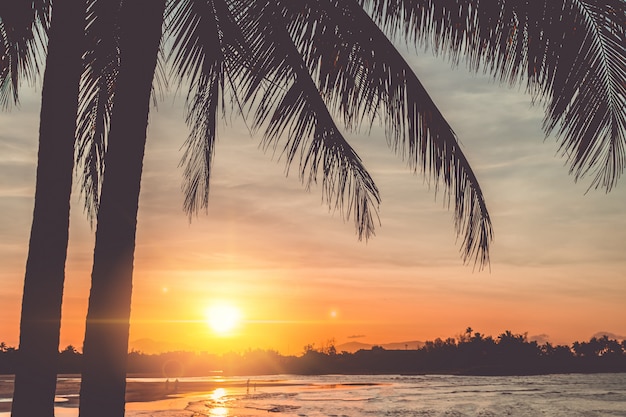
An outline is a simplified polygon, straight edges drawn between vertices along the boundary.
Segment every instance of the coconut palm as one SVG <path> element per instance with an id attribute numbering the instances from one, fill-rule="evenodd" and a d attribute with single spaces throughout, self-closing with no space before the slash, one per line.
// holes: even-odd
<path id="1" fill-rule="evenodd" d="M 251 112 L 255 128 L 265 128 L 264 147 L 281 151 L 289 167 L 298 157 L 299 175 L 307 187 L 321 179 L 324 198 L 331 205 L 354 219 L 360 238 L 372 235 L 379 198 L 377 188 L 359 158 L 342 135 L 335 118 L 349 130 L 380 120 L 386 127 L 391 148 L 407 158 L 414 170 L 420 170 L 444 187 L 455 208 L 457 233 L 463 237 L 462 252 L 466 260 L 472 258 L 482 266 L 487 265 L 491 226 L 479 185 L 457 143 L 456 136 L 426 92 L 381 28 L 392 33 L 404 32 L 415 41 L 431 41 L 435 50 L 450 55 L 454 63 L 466 55 L 473 71 L 485 67 L 509 83 L 525 79 L 535 98 L 549 97 L 546 130 L 554 129 L 559 123 L 565 150 L 577 150 L 571 158 L 574 168 L 584 166 L 577 177 L 600 167 L 594 183 L 610 189 L 623 169 L 624 116 L 617 105 L 623 103 L 620 81 L 623 77 L 623 11 L 616 2 L 602 8 L 591 2 L 554 4 L 542 3 L 538 9 L 518 2 L 338 1 L 289 1 L 181 0 L 168 3 L 168 34 L 172 36 L 171 58 L 177 78 L 189 80 L 188 115 L 191 130 L 183 160 L 185 168 L 185 208 L 190 214 L 206 206 L 217 115 L 224 109 L 228 97 L 241 112 Z M 107 258 L 109 268 L 101 274 L 95 263 L 90 303 L 98 303 L 98 315 L 88 318 L 85 355 L 87 369 L 106 383 L 123 387 L 122 354 L 128 339 L 121 334 L 128 329 L 134 223 L 121 221 L 106 228 L 126 223 L 126 252 Z M 121 354 L 116 358 L 103 352 L 91 354 L 87 346 L 105 342 L 109 336 L 121 346 L 112 350 Z M 596 103 L 589 114 L 599 120 L 591 130 L 576 114 L 589 109 L 579 96 L 592 97 Z M 136 219 L 136 195 L 126 214 L 126 219 Z M 564 24 L 554 27 L 553 22 L 586 23 L 576 27 L 581 36 Z M 598 67 L 597 55 L 613 56 L 617 64 L 606 61 Z M 611 158 L 599 160 L 606 147 L 607 131 Z M 120 413 L 122 398 L 106 413 Z M 105 181 L 114 165 L 107 155 Z M 571 50 L 590 52 L 567 60 Z M 125 305 L 112 303 L 119 290 Z M 99 216 L 104 218 L 104 187 Z M 140 166 L 142 154 L 136 151 L 135 165 Z M 119 187 L 117 191 L 136 192 L 127 187 Z M 363 9 L 368 7 L 377 25 Z M 127 282 L 121 285 L 116 273 Z M 595 82 L 608 76 L 604 83 Z"/>
<path id="2" fill-rule="evenodd" d="M 159 47 L 165 0 L 126 0 L 122 4 L 119 14 L 119 68 L 115 82 L 116 88 L 111 115 L 106 154 L 106 165 L 99 204 L 91 287 L 83 352 L 84 363 L 80 395 L 80 416 L 124 416 L 125 385 L 132 283 L 133 263 L 138 202 L 151 92 Z"/>
<path id="3" fill-rule="evenodd" d="M 72 179 L 79 82 L 81 67 L 80 63 L 85 10 L 83 2 L 57 0 L 52 14 L 48 15 L 48 1 L 3 2 L 0 11 L 0 102 L 6 106 L 18 99 L 18 89 L 21 79 L 33 79 L 39 70 L 38 54 L 42 48 L 46 31 L 48 36 L 47 52 L 43 82 L 35 203 L 25 278 L 20 329 L 19 362 L 16 374 L 12 412 L 12 416 L 52 416 L 55 389 L 65 261 L 67 252 L 70 199 Z"/>
<path id="4" fill-rule="evenodd" d="M 280 32 L 270 30 L 297 19 L 297 14 L 286 16 L 283 9 L 268 3 L 187 1 L 169 3 L 168 22 L 174 45 L 171 55 L 178 76 L 190 78 L 189 114 L 192 130 L 184 158 L 187 183 L 185 208 L 190 212 L 206 203 L 216 119 L 227 93 L 244 108 L 255 102 L 255 125 L 260 126 L 267 122 L 266 147 L 276 146 L 282 135 L 288 138 L 284 146 L 288 166 L 300 155 L 300 175 L 308 187 L 321 175 L 325 200 L 355 220 L 359 236 L 367 238 L 373 233 L 378 191 L 358 156 L 343 137 L 306 65 L 306 55 L 301 54 L 287 29 Z M 158 12 L 150 16 L 150 30 L 146 29 L 146 5 L 135 6 L 141 2 L 125 1 L 120 12 L 120 64 L 112 110 L 101 197 L 99 206 L 91 290 L 84 347 L 84 362 L 80 415 L 84 417 L 99 415 L 122 415 L 124 410 L 125 356 L 127 352 L 135 229 L 150 88 L 158 47 Z M 406 82 L 407 65 L 397 53 L 394 57 L 399 68 L 366 75 L 371 85 L 359 85 L 352 98 L 367 102 L 367 109 L 351 108 L 344 113 L 345 125 L 355 124 L 359 112 L 372 117 L 383 111 L 395 139 L 411 142 L 410 154 L 417 158 L 428 151 L 433 153 L 423 167 L 442 179 L 447 187 L 461 195 L 456 199 L 459 230 L 466 234 L 466 256 L 476 256 L 481 263 L 486 263 L 491 227 L 480 189 L 449 127 L 414 76 Z M 143 23 L 140 36 L 132 23 L 140 14 Z M 391 46 L 388 39 L 375 50 Z M 383 66 L 382 59 L 377 57 L 371 62 Z M 154 53 L 154 60 L 148 60 L 148 52 Z M 401 113 L 404 105 L 409 107 L 407 114 Z"/>

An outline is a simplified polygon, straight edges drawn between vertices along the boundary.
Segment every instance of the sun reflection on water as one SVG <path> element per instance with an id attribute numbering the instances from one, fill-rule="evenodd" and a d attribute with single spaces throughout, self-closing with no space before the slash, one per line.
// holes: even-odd
<path id="1" fill-rule="evenodd" d="M 229 413 L 228 408 L 224 407 L 215 407 L 209 410 L 209 417 L 228 417 Z"/>
<path id="2" fill-rule="evenodd" d="M 227 392 L 225 388 L 217 388 L 211 393 L 210 398 L 214 401 L 224 401 L 224 397 L 226 396 Z"/>
<path id="3" fill-rule="evenodd" d="M 208 416 L 211 417 L 227 417 L 229 414 L 229 409 L 225 406 L 227 402 L 227 390 L 224 388 L 216 388 L 210 395 L 211 403 L 206 405 L 210 408 Z"/>

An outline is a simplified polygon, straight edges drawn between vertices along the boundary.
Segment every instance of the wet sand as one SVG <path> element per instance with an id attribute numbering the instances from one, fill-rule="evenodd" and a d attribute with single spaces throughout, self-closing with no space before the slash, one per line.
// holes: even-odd
<path id="1" fill-rule="evenodd" d="M 181 399 L 207 394 L 218 388 L 229 388 L 245 392 L 247 388 L 246 380 L 234 380 L 230 378 L 226 381 L 220 379 L 197 381 L 182 380 L 177 383 L 171 378 L 168 383 L 164 378 L 156 378 L 152 381 L 137 381 L 132 379 L 137 376 L 131 375 L 127 381 L 126 392 L 127 409 L 137 408 L 131 404 L 136 403 L 157 402 L 163 400 L 176 400 L 177 405 L 181 403 Z M 58 404 L 68 407 L 77 407 L 80 384 L 78 375 L 63 375 L 57 383 L 56 395 L 64 400 Z M 0 376 L 0 412 L 8 412 L 11 408 L 11 402 L 1 400 L 12 398 L 13 388 L 13 376 Z M 285 386 L 294 384 L 278 380 L 258 381 L 253 381 L 256 387 L 268 387 Z M 139 403 L 137 407 L 143 407 Z"/>

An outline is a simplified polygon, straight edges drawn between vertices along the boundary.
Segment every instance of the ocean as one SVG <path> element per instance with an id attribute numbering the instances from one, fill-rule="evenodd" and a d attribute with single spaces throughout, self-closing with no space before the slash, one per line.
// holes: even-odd
<path id="1" fill-rule="evenodd" d="M 223 378 L 221 386 L 209 392 L 193 394 L 149 403 L 128 403 L 126 413 L 127 417 L 256 417 L 274 415 L 283 417 L 423 417 L 486 417 L 490 416 L 535 417 L 539 416 L 560 417 L 597 417 L 626 416 L 626 373 L 611 374 L 573 374 L 522 376 L 465 376 L 431 375 L 404 376 L 396 375 L 345 375 L 299 376 L 290 375 Z M 76 417 L 78 409 L 60 406 L 56 408 L 56 417 Z M 0 413 L 4 417 L 7 413 Z"/>
<path id="2" fill-rule="evenodd" d="M 338 375 L 307 377 L 291 377 L 295 381 L 304 383 L 300 388 L 287 390 L 279 388 L 254 392 L 247 394 L 220 397 L 193 403 L 189 409 L 203 416 L 257 416 L 253 413 L 246 414 L 246 410 L 261 410 L 275 412 L 282 416 L 304 416 L 311 417 L 324 416 L 351 417 L 392 416 L 405 417 L 430 416 L 482 417 L 495 416 L 535 417 L 540 416 L 595 417 L 626 416 L 626 374 L 568 374 L 560 375 L 493 377 L 431 375 L 415 376 L 348 376 Z M 230 413 L 228 409 L 235 409 L 238 413 Z"/>

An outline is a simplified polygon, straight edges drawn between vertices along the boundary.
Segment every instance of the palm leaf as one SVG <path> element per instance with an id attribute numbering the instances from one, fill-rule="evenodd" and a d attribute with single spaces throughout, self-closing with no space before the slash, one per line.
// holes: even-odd
<path id="1" fill-rule="evenodd" d="M 49 1 L 43 0 L 32 1 L 4 2 L 0 3 L 0 107 L 7 108 L 13 103 L 19 103 L 19 86 L 22 81 L 34 82 L 40 71 L 41 65 L 40 59 L 45 55 L 46 35 L 49 25 Z"/>
<path id="2" fill-rule="evenodd" d="M 255 126 L 266 125 L 263 148 L 280 150 L 280 155 L 285 157 L 288 171 L 294 160 L 299 157 L 299 177 L 308 189 L 318 181 L 318 174 L 322 176 L 323 198 L 332 209 L 339 210 L 346 220 L 352 218 L 359 238 L 367 238 L 374 233 L 374 219 L 380 199 L 378 190 L 359 157 L 346 141 L 330 114 L 324 101 L 286 27 L 289 22 L 285 17 L 283 10 L 272 2 L 256 2 L 236 10 L 242 29 L 246 35 L 248 50 L 254 54 L 254 61 L 248 78 L 244 83 L 247 87 L 246 100 L 256 102 Z M 285 139 L 283 146 L 279 145 L 281 137 Z"/>
<path id="3" fill-rule="evenodd" d="M 243 69 L 229 64 L 230 60 L 243 54 L 242 36 L 227 4 L 222 0 L 183 0 L 171 4 L 166 13 L 167 27 L 173 38 L 168 58 L 173 64 L 173 69 L 181 84 L 185 79 L 191 84 L 187 98 L 187 110 L 186 121 L 192 127 L 184 146 L 185 150 L 181 163 L 184 168 L 183 176 L 184 210 L 190 215 L 208 207 L 209 183 L 217 130 L 217 116 L 220 110 L 225 111 L 226 81 L 238 77 L 238 73 Z M 237 101 L 232 88 L 232 100 Z"/>
<path id="4" fill-rule="evenodd" d="M 319 84 L 326 100 L 342 114 L 347 127 L 358 128 L 364 119 L 371 125 L 379 118 L 386 128 L 388 142 L 393 149 L 407 159 L 412 169 L 423 173 L 438 186 L 441 182 L 445 187 L 448 204 L 454 199 L 456 232 L 462 239 L 462 253 L 465 261 L 473 258 L 482 268 L 489 263 L 489 245 L 492 239 L 492 227 L 482 192 L 475 176 L 459 145 L 455 134 L 409 66 L 386 36 L 355 1 L 325 1 L 298 2 L 298 8 L 293 7 L 293 15 L 298 16 L 294 22 L 292 33 L 299 33 L 298 44 L 308 57 L 309 68 L 319 76 Z"/>
<path id="5" fill-rule="evenodd" d="M 100 188 L 105 167 L 106 139 L 108 135 L 116 82 L 119 70 L 118 17 L 121 1 L 113 3 L 91 0 L 88 5 L 85 35 L 85 54 L 83 58 L 83 72 L 81 78 L 76 139 L 77 137 L 76 154 L 77 170 L 81 169 L 81 192 L 84 198 L 85 210 L 91 221 L 95 220 L 99 205 Z"/>
<path id="6" fill-rule="evenodd" d="M 556 129 L 557 136 L 561 138 L 561 148 L 568 157 L 571 172 L 579 179 L 592 171 L 594 176 L 592 185 L 610 191 L 616 184 L 626 164 L 626 5 L 623 1 L 611 2 L 574 1 L 566 3 L 562 19 L 566 35 L 562 47 L 566 58 L 556 66 L 553 92 L 549 97 L 548 112 L 543 125 L 548 134 Z"/>
<path id="7" fill-rule="evenodd" d="M 525 80 L 528 91 L 537 99 L 545 103 L 546 111 L 543 126 L 547 136 L 555 131 L 563 153 L 570 165 L 570 171 L 577 180 L 592 173 L 592 187 L 601 187 L 609 191 L 615 186 L 626 165 L 626 34 L 626 3 L 622 0 L 545 0 L 541 1 L 477 0 L 434 1 L 430 0 L 359 0 L 370 9 L 376 20 L 396 33 L 403 33 L 450 56 L 455 63 L 464 57 L 474 72 L 482 68 L 501 80 L 513 84 Z"/>

